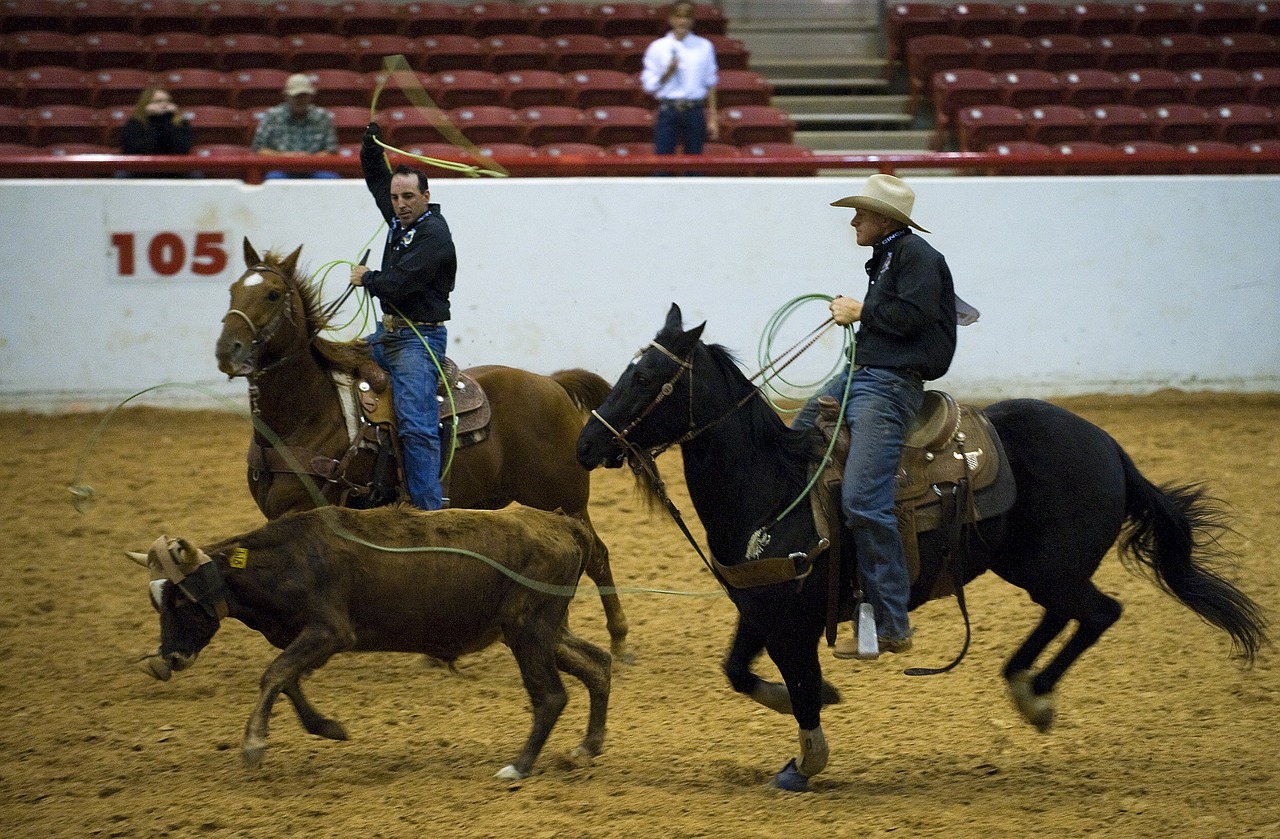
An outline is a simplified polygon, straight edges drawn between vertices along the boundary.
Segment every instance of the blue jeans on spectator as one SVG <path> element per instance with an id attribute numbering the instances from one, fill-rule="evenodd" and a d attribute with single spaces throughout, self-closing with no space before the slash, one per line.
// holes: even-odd
<path id="1" fill-rule="evenodd" d="M 675 154 L 677 146 L 682 147 L 684 154 L 702 154 L 706 133 L 705 107 L 701 105 L 682 109 L 670 104 L 661 104 L 658 109 L 654 130 L 654 154 L 663 155 Z"/>
<path id="2" fill-rule="evenodd" d="M 850 429 L 850 447 L 842 482 L 842 509 L 853 539 L 866 600 L 875 608 L 878 636 L 893 639 L 909 638 L 908 606 L 910 593 L 909 575 L 894 510 L 895 477 L 906 433 L 923 405 L 923 381 L 912 373 L 886 368 L 862 367 L 853 371 L 844 418 Z M 840 400 L 844 393 L 850 370 L 847 366 L 810 399 L 792 422 L 793 429 L 814 427 L 818 410 L 816 395 L 827 395 Z"/>
<path id="3" fill-rule="evenodd" d="M 379 325 L 376 332 L 368 337 L 375 361 L 390 373 L 393 389 L 393 403 L 404 462 L 404 472 L 412 503 L 423 510 L 437 510 L 444 506 L 440 481 L 441 453 L 437 391 L 438 378 L 437 361 L 443 362 L 447 341 L 446 326 L 418 327 L 430 350 L 410 327 L 387 332 Z"/>
<path id="4" fill-rule="evenodd" d="M 281 179 L 340 179 L 344 176 L 334 172 L 321 170 L 309 173 L 292 173 L 281 170 L 269 170 L 264 175 L 264 180 Z"/>

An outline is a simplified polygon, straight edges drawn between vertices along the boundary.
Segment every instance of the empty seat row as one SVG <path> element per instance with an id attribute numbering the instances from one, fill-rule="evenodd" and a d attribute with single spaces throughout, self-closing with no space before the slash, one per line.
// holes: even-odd
<path id="1" fill-rule="evenodd" d="M 237 32 L 258 32 L 275 35 L 326 33 L 343 35 L 398 34 L 412 37 L 435 34 L 464 34 L 479 38 L 505 34 L 535 34 L 543 37 L 579 33 L 607 36 L 660 36 L 667 30 L 667 20 L 655 4 L 635 2 L 605 3 L 551 3 L 477 2 L 465 5 L 445 2 L 371 2 L 355 0 L 333 4 L 304 0 L 260 2 L 253 0 L 135 0 L 3 0 L 0 4 L 0 32 L 39 28 L 74 33 L 108 30 L 146 35 L 173 30 L 215 35 Z M 728 22 L 716 4 L 700 3 L 695 7 L 696 25 L 701 34 L 725 34 Z"/>
<path id="2" fill-rule="evenodd" d="M 1207 140 L 1240 143 L 1280 138 L 1280 115 L 1270 108 L 1244 103 L 1222 105 L 1211 109 L 1181 103 L 1145 108 L 1124 104 L 1102 105 L 1086 109 L 1063 105 L 1049 105 L 1020 109 L 999 105 L 980 106 L 962 109 L 955 117 L 956 131 L 961 151 L 978 151 L 996 143 L 1025 140 L 1045 144 L 1086 141 L 1114 144 L 1139 141 L 1156 141 L 1177 143 Z"/>
<path id="3" fill-rule="evenodd" d="M 1187 104 L 1202 107 L 1211 107 L 1233 103 L 1251 103 L 1273 108 L 1280 107 L 1280 66 L 1255 69 L 1243 74 L 1221 68 L 1207 68 L 1178 74 L 1156 68 L 1138 69 L 1119 74 L 1097 69 L 1084 69 L 1055 74 L 1033 69 L 1011 71 L 995 74 L 973 69 L 941 71 L 933 78 L 935 129 L 935 147 L 940 147 L 943 137 L 959 111 L 968 107 L 998 104 L 1016 108 L 1062 104 L 1084 108 L 1101 105 L 1126 104 L 1144 107 L 1169 104 Z"/>
<path id="4" fill-rule="evenodd" d="M 1027 141 L 1012 141 L 990 145 L 984 151 L 1001 157 L 1018 159 L 1015 166 L 993 170 L 1001 174 L 1063 175 L 1082 174 L 1186 174 L 1216 172 L 1235 173 L 1280 173 L 1280 140 L 1272 139 L 1239 144 L 1210 140 L 1177 144 L 1152 141 L 1139 141 L 1117 144 L 1083 141 L 1055 144 L 1044 144 Z M 1211 155 L 1228 156 L 1229 162 L 1214 162 Z M 1062 165 L 1071 160 L 1078 161 L 1073 165 Z"/>
<path id="5" fill-rule="evenodd" d="M 180 106 L 213 105 L 243 108 L 279 104 L 288 71 L 268 68 L 245 69 L 229 73 L 213 70 L 184 68 L 155 73 L 127 68 L 111 68 L 90 72 L 48 65 L 19 71 L 0 71 L 0 104 L 28 107 L 51 104 L 86 104 L 97 107 L 134 104 L 142 91 L 154 84 L 171 92 Z M 590 69 L 567 73 L 539 70 L 513 71 L 500 74 L 482 70 L 450 70 L 437 73 L 415 73 L 413 77 L 436 105 L 447 108 L 469 105 L 491 104 L 519 108 L 534 105 L 571 105 L 582 108 L 600 105 L 630 105 L 652 107 L 657 103 L 641 89 L 636 75 L 610 69 Z M 317 89 L 315 102 L 323 107 L 372 104 L 375 91 L 386 75 L 377 72 L 361 73 L 348 70 L 318 70 L 308 73 Z M 717 100 L 719 106 L 771 104 L 772 87 L 762 76 L 749 70 L 726 70 L 721 73 Z M 378 99 L 378 107 L 414 104 L 394 79 L 383 87 Z"/>
<path id="6" fill-rule="evenodd" d="M 518 110 L 496 105 L 480 105 L 441 110 L 394 108 L 378 111 L 378 119 L 389 144 L 452 141 L 450 125 L 473 143 L 520 142 L 536 145 L 557 142 L 591 142 L 602 145 L 652 141 L 654 111 L 637 106 L 617 105 L 580 109 L 569 106 L 535 106 Z M 26 109 L 0 105 L 0 141 L 40 146 L 67 143 L 99 143 L 118 146 L 120 130 L 133 111 L 129 106 L 102 109 L 78 105 L 51 105 Z M 793 142 L 795 124 L 785 112 L 771 106 L 744 106 L 720 108 L 721 140 L 734 145 L 768 142 Z M 240 109 L 211 105 L 185 108 L 198 142 L 249 144 L 265 108 Z M 368 106 L 338 106 L 331 109 L 340 143 L 359 142 L 370 119 Z"/>
<path id="7" fill-rule="evenodd" d="M 271 67 L 293 71 L 336 68 L 366 71 L 380 68 L 384 56 L 402 54 L 415 69 L 433 72 L 448 69 L 485 69 L 497 72 L 524 69 L 552 69 L 564 72 L 588 68 L 611 68 L 638 73 L 649 39 L 626 36 L 611 39 L 589 34 L 572 34 L 543 38 L 531 35 L 498 35 L 480 39 L 465 35 L 444 35 L 415 38 L 395 35 L 345 36 L 309 33 L 282 36 L 248 33 L 207 36 L 195 33 L 167 32 L 145 36 L 114 32 L 92 32 L 79 35 L 37 30 L 0 34 L 0 60 L 8 70 L 43 65 L 73 66 L 87 70 L 109 67 L 130 66 L 156 71 L 184 67 L 205 67 L 228 71 L 251 67 Z M 741 42 L 727 36 L 709 36 L 716 39 L 718 65 L 725 69 L 747 69 L 750 55 Z"/>
<path id="8" fill-rule="evenodd" d="M 1239 70 L 1280 64 L 1280 38 L 1260 33 L 1232 33 L 1211 38 L 1192 34 L 1171 34 L 1150 38 L 1134 35 L 1099 36 L 1091 39 L 1073 35 L 1046 35 L 1032 40 L 1010 35 L 995 35 L 966 38 L 946 35 L 917 37 L 908 44 L 906 67 L 916 96 L 927 94 L 930 80 L 936 71 L 969 67 L 992 71 L 1033 68 L 1054 72 L 1065 70 L 1094 67 L 1118 72 L 1139 67 L 1158 67 L 1175 71 L 1204 67 L 1222 67 Z"/>
<path id="9" fill-rule="evenodd" d="M 1128 4 L 1089 2 L 1069 4 L 1049 2 L 1021 2 L 1011 5 L 987 2 L 946 4 L 928 3 L 887 4 L 885 11 L 886 38 L 891 59 L 901 55 L 909 39 L 923 35 L 950 35 L 964 37 L 1004 34 L 1033 38 L 1044 35 L 1069 34 L 1086 37 L 1123 34 L 1154 36 L 1173 33 L 1191 33 L 1213 36 L 1234 32 L 1257 32 L 1280 35 L 1280 4 L 1266 0 L 1250 2 L 1222 2 L 1209 0 L 1192 3 L 1157 2 Z"/>

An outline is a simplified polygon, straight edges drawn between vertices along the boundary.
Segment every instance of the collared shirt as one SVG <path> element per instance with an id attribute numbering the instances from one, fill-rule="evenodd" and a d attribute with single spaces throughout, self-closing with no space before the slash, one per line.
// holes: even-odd
<path id="1" fill-rule="evenodd" d="M 651 43 L 645 51 L 641 81 L 644 90 L 659 99 L 698 100 L 706 98 L 709 88 L 713 88 L 718 82 L 718 72 L 713 44 L 707 39 L 692 33 L 679 40 L 669 31 L 665 36 Z M 678 67 L 664 85 L 659 82 L 670 64 L 673 55 L 677 56 Z"/>
<path id="2" fill-rule="evenodd" d="M 255 151 L 266 149 L 282 152 L 337 152 L 338 142 L 332 114 L 325 109 L 314 105 L 309 105 L 305 117 L 299 121 L 292 119 L 289 103 L 282 103 L 266 111 L 255 133 L 251 147 Z"/>

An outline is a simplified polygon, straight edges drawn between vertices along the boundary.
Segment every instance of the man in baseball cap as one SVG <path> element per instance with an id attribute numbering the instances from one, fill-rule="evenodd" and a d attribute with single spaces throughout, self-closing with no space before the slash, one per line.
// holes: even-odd
<path id="1" fill-rule="evenodd" d="M 333 116 L 329 111 L 312 103 L 317 90 L 310 77 L 304 73 L 295 73 L 288 77 L 283 90 L 284 102 L 266 111 L 256 130 L 252 143 L 253 150 L 263 155 L 304 155 L 337 153 L 338 141 Z M 281 170 L 265 173 L 267 179 L 293 177 L 338 178 L 336 173 L 324 171 L 311 171 L 289 174 Z"/>

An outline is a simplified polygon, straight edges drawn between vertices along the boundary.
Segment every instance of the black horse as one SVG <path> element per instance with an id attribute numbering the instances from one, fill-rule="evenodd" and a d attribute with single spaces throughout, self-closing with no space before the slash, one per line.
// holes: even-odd
<path id="1" fill-rule="evenodd" d="M 1026 591 L 1045 611 L 1040 622 L 1004 666 L 1003 675 L 1021 715 L 1045 732 L 1053 722 L 1053 688 L 1067 669 L 1121 615 L 1121 603 L 1099 591 L 1089 579 L 1118 538 L 1122 560 L 1231 637 L 1234 651 L 1251 664 L 1266 636 L 1260 608 L 1215 569 L 1217 532 L 1223 527 L 1222 508 L 1195 485 L 1157 487 L 1143 477 L 1113 437 L 1078 416 L 1044 401 L 1022 399 L 999 402 L 984 410 L 1001 437 L 1018 489 L 1013 508 L 970 529 L 959 575 L 964 583 L 989 570 Z M 805 491 L 811 443 L 805 433 L 788 429 L 742 373 L 728 350 L 699 341 L 706 323 L 684 332 L 680 309 L 673 304 L 662 331 L 636 357 L 579 436 L 577 458 L 587 468 L 646 459 L 654 449 L 681 444 L 689 494 L 705 528 L 713 564 L 740 565 L 759 546 L 751 536 L 767 524 L 769 557 L 812 552 L 818 540 L 808 503 L 792 504 Z M 804 580 L 736 588 L 722 580 L 739 612 L 738 627 L 723 668 L 734 689 L 779 712 L 792 712 L 800 729 L 800 754 L 773 779 L 776 787 L 807 790 L 807 778 L 824 769 L 829 752 L 820 725 L 820 707 L 840 699 L 834 688 L 823 680 L 817 649 L 825 625 L 828 551 L 819 555 Z M 919 578 L 912 591 L 911 609 L 926 601 L 942 560 L 942 541 L 921 538 Z M 764 681 L 749 669 L 762 650 L 775 662 L 786 686 Z M 1079 627 L 1041 670 L 1032 670 L 1037 658 L 1074 618 Z M 638 469 L 651 485 L 658 479 Z"/>

